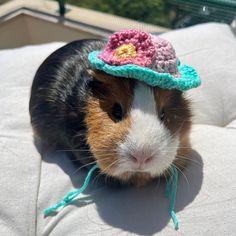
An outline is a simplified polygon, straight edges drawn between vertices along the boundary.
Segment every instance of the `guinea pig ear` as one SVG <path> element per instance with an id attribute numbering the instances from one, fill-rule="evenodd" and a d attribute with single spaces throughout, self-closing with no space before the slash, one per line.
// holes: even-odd
<path id="1" fill-rule="evenodd" d="M 88 74 L 92 76 L 93 77 L 95 77 L 95 71 L 91 69 L 87 69 Z"/>
<path id="2" fill-rule="evenodd" d="M 89 84 L 91 89 L 92 94 L 96 97 L 100 97 L 100 98 L 105 96 L 106 95 L 108 91 L 107 92 L 107 88 L 105 84 L 105 79 L 101 79 L 104 77 L 100 75 L 99 77 L 98 73 L 100 72 L 96 72 L 92 70 L 87 70 L 87 72 L 93 77 L 93 81 L 92 79 Z"/>
<path id="3" fill-rule="evenodd" d="M 175 89 L 174 91 L 176 95 L 180 95 L 179 96 L 183 94 L 183 91 Z"/>
<path id="4" fill-rule="evenodd" d="M 92 76 L 94 80 L 101 81 L 99 82 L 106 83 L 108 80 L 106 74 L 103 73 L 97 70 L 88 69 L 88 71 L 87 69 L 88 74 Z"/>

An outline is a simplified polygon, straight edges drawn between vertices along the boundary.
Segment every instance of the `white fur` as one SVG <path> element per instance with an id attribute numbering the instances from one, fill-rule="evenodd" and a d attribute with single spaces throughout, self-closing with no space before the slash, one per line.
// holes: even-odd
<path id="1" fill-rule="evenodd" d="M 126 135 L 125 140 L 118 145 L 119 164 L 116 169 L 114 175 L 119 175 L 125 172 L 130 172 L 141 171 L 137 170 L 137 165 L 129 156 L 135 151 L 139 151 L 153 156 L 153 159 L 145 165 L 141 172 L 147 172 L 154 176 L 160 175 L 162 173 L 170 166 L 174 159 L 176 154 L 179 142 L 178 138 L 173 138 L 170 132 L 163 123 L 158 117 L 157 110 L 157 105 L 154 97 L 153 90 L 148 86 L 141 82 L 138 82 L 135 88 L 134 95 L 133 103 L 131 109 L 131 127 L 129 128 L 127 136 Z"/>

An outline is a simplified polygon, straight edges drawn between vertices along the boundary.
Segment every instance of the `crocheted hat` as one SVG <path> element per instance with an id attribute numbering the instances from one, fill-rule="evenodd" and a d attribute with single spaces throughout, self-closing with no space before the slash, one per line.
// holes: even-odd
<path id="1" fill-rule="evenodd" d="M 103 51 L 96 51 L 90 52 L 88 58 L 92 67 L 118 77 L 133 78 L 144 82 L 152 86 L 157 86 L 163 88 L 183 90 L 187 90 L 199 86 L 201 82 L 199 77 L 195 69 L 187 65 L 181 64 L 176 55 L 173 46 L 166 40 L 161 38 L 139 30 L 125 30 L 117 32 L 110 36 L 107 45 Z"/>

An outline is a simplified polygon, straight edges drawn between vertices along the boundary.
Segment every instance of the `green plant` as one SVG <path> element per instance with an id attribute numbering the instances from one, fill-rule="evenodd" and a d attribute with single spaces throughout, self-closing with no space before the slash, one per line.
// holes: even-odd
<path id="1" fill-rule="evenodd" d="M 140 0 L 100 0 L 66 0 L 65 2 L 69 4 L 75 5 L 86 8 L 92 9 L 103 12 L 116 15 L 125 17 L 140 21 L 157 25 L 160 25 L 168 27 L 171 25 L 170 20 L 167 9 L 166 4 L 164 0 L 144 0 L 146 1 Z"/>

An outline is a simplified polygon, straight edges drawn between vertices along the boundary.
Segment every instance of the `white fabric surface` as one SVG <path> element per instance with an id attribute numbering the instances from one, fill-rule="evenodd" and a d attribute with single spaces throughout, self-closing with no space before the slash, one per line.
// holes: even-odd
<path id="1" fill-rule="evenodd" d="M 195 117 L 195 123 L 191 135 L 193 147 L 193 160 L 179 180 L 176 204 L 176 210 L 180 223 L 180 229 L 176 232 L 168 213 L 169 200 L 164 197 L 165 184 L 153 184 L 140 188 L 109 188 L 95 180 L 81 197 L 82 199 L 60 211 L 57 215 L 44 218 L 42 214 L 43 209 L 59 201 L 67 192 L 80 185 L 84 179 L 84 172 L 76 170 L 64 152 L 43 152 L 39 144 L 34 143 L 29 122 L 28 105 L 30 86 L 34 73 L 44 58 L 64 43 L 54 43 L 0 51 L 0 143 L 1 156 L 0 161 L 0 235 L 118 235 L 210 235 L 234 235 L 236 231 L 236 181 L 236 162 L 235 158 L 236 150 L 236 40 L 228 26 L 221 24 L 205 24 L 178 31 L 169 32 L 163 36 L 172 42 L 181 61 L 196 67 L 203 79 L 202 87 L 189 91 L 188 96 L 192 98 Z"/>

